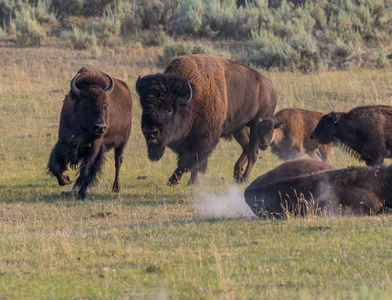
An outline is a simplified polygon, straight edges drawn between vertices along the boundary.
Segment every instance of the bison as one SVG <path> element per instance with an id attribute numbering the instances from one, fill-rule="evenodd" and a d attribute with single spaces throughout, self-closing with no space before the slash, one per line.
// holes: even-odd
<path id="1" fill-rule="evenodd" d="M 343 145 L 345 149 L 351 151 L 352 154 L 361 160 L 365 161 L 366 165 L 371 166 L 383 165 L 384 158 L 391 158 L 392 144 L 392 107 L 383 105 L 375 105 L 373 106 L 363 106 L 355 108 L 346 113 L 336 112 L 332 112 L 322 117 L 311 135 L 311 139 L 316 142 L 323 144 L 327 144 L 334 142 Z"/>
<path id="2" fill-rule="evenodd" d="M 332 143 L 323 145 L 311 140 L 310 135 L 323 115 L 324 114 L 320 112 L 294 108 L 288 108 L 279 111 L 274 115 L 273 119 L 268 119 L 260 120 L 257 126 L 257 133 L 260 141 L 259 148 L 264 152 L 270 144 L 272 152 L 277 155 L 281 159 L 285 160 L 300 158 L 306 153 L 312 158 L 319 159 L 329 163 L 329 157 L 332 147 Z"/>
<path id="3" fill-rule="evenodd" d="M 60 186 L 72 183 L 70 177 L 63 174 L 69 164 L 73 169 L 77 167 L 80 162 L 79 175 L 73 187 L 73 191 L 78 192 L 78 199 L 86 200 L 86 189 L 93 182 L 100 171 L 104 161 L 104 154 L 111 149 L 115 148 L 115 178 L 112 190 L 116 193 L 120 191 L 119 173 L 123 160 L 123 152 L 131 131 L 132 111 L 132 98 L 127 84 L 119 79 L 113 78 L 92 67 L 83 67 L 77 73 L 75 77 L 71 80 L 70 89 L 64 100 L 61 112 L 58 140 L 51 153 L 48 165 L 48 171 L 56 177 Z"/>
<path id="4" fill-rule="evenodd" d="M 200 54 L 182 56 L 171 61 L 164 72 L 146 76 L 137 80 L 136 87 L 142 108 L 142 114 L 141 127 L 147 143 L 149 160 L 158 161 L 163 155 L 167 146 L 178 155 L 178 166 L 168 181 L 168 185 L 179 184 L 184 172 L 192 172 L 188 184 L 194 184 L 198 182 L 198 172 L 205 173 L 207 166 L 207 159 L 219 141 L 220 137 L 234 137 L 241 146 L 243 151 L 236 163 L 234 169 L 234 176 L 237 182 L 247 181 L 252 168 L 257 159 L 258 145 L 258 138 L 256 132 L 257 120 L 272 117 L 276 105 L 277 97 L 273 83 L 263 75 L 251 68 L 235 61 L 212 55 Z M 243 173 L 243 167 L 247 160 L 248 164 Z"/>
<path id="5" fill-rule="evenodd" d="M 369 215 L 382 212 L 391 207 L 392 203 L 392 166 L 371 167 L 365 166 L 357 166 L 343 169 L 328 169 L 313 174 L 284 178 L 281 180 L 265 180 L 258 178 L 247 187 L 244 193 L 246 201 L 253 211 L 260 217 L 281 217 L 287 214 L 302 215 L 335 215 L 339 214 L 364 215 Z"/>

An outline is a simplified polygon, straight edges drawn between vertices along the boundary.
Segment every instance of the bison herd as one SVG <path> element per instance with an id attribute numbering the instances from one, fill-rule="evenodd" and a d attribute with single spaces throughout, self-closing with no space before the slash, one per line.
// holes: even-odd
<path id="1" fill-rule="evenodd" d="M 384 158 L 391 157 L 392 145 L 392 107 L 382 105 L 357 107 L 346 113 L 334 112 L 324 115 L 320 112 L 293 108 L 286 108 L 274 114 L 277 101 L 277 94 L 272 82 L 258 71 L 235 61 L 212 55 L 198 54 L 178 57 L 169 63 L 164 72 L 137 78 L 136 87 L 142 109 L 141 128 L 146 141 L 149 160 L 158 161 L 168 147 L 178 155 L 177 167 L 167 181 L 169 186 L 180 184 L 183 173 L 190 172 L 189 184 L 198 184 L 198 175 L 206 171 L 208 158 L 222 137 L 233 138 L 242 146 L 242 152 L 234 166 L 234 179 L 238 182 L 247 182 L 260 150 L 264 151 L 270 146 L 273 153 L 286 162 L 260 176 L 245 189 L 245 201 L 258 217 L 282 217 L 288 214 L 301 215 L 337 215 L 341 214 L 368 215 L 387 211 L 392 204 L 392 167 L 382 166 Z M 114 147 L 115 154 L 115 177 L 112 191 L 120 192 L 119 172 L 123 159 L 123 152 L 131 131 L 132 115 L 132 97 L 127 84 L 92 67 L 82 67 L 70 82 L 70 91 L 66 96 L 61 110 L 58 140 L 49 156 L 48 171 L 57 178 L 59 185 L 72 184 L 71 178 L 64 174 L 68 167 L 79 168 L 79 175 L 70 191 L 63 193 L 78 195 L 78 199 L 86 200 L 87 189 L 94 181 L 102 168 L 105 153 Z M 358 158 L 365 161 L 367 166 L 356 166 L 338 169 L 329 164 L 329 156 L 334 143 L 342 145 Z M 311 159 L 301 159 L 306 153 Z"/>

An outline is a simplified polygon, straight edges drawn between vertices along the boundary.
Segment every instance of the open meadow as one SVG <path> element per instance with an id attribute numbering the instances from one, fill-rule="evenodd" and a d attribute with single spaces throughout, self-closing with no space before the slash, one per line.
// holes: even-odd
<path id="1" fill-rule="evenodd" d="M 176 156 L 168 149 L 159 162 L 149 162 L 140 126 L 141 110 L 134 85 L 138 76 L 163 71 L 157 65 L 157 55 L 161 48 L 145 48 L 139 47 L 124 47 L 115 51 L 102 50 L 101 58 L 92 58 L 89 51 L 65 50 L 47 47 L 35 48 L 0 47 L 0 299 L 68 299 L 72 298 L 171 299 L 392 299 L 392 217 L 385 215 L 365 217 L 323 218 L 316 217 L 263 220 L 246 217 L 235 218 L 237 209 L 247 209 L 242 193 L 246 186 L 234 184 L 233 167 L 241 149 L 236 142 L 222 139 L 210 158 L 206 174 L 200 176 L 200 185 L 192 187 L 185 186 L 190 174 L 185 175 L 181 186 L 167 187 L 166 182 L 176 166 Z M 99 182 L 90 192 L 86 203 L 60 195 L 67 187 L 59 187 L 56 179 L 45 173 L 50 152 L 57 140 L 60 109 L 71 79 L 82 66 L 93 66 L 128 83 L 132 93 L 134 106 L 132 132 L 126 148 L 120 176 L 122 191 L 118 195 L 110 192 L 114 177 L 114 153 L 109 151 Z M 263 73 L 273 81 L 278 92 L 278 109 L 294 107 L 325 111 L 347 111 L 355 106 L 373 104 L 392 105 L 392 70 L 360 69 L 362 70 L 311 73 L 269 71 Z M 269 151 L 259 153 L 260 157 L 251 174 L 251 180 L 280 164 L 279 160 Z M 362 164 L 338 148 L 334 148 L 330 162 L 337 167 Z M 75 170 L 67 173 L 75 180 Z M 202 203 L 205 211 L 196 205 Z"/>

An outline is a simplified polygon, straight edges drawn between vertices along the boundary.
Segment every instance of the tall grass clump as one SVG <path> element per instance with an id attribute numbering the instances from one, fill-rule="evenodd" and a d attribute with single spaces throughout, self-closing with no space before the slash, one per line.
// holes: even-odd
<path id="1" fill-rule="evenodd" d="M 16 43 L 20 46 L 40 46 L 45 38 L 50 27 L 56 23 L 56 20 L 54 16 L 50 11 L 50 0 L 39 0 L 34 4 L 30 4 L 27 2 L 17 1 L 13 4 L 4 0 L 0 5 L 4 9 L 3 14 L 6 10 L 10 15 L 8 22 L 9 34 L 16 34 Z M 2 16 L 3 24 L 7 25 L 6 19 Z"/>

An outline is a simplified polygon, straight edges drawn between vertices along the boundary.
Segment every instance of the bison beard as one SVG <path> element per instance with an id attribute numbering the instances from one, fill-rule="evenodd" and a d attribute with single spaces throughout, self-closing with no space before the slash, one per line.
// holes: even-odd
<path id="1" fill-rule="evenodd" d="M 149 159 L 152 161 L 157 161 L 161 159 L 164 154 L 166 147 L 160 144 L 156 145 L 153 145 L 147 144 L 148 154 Z"/>

